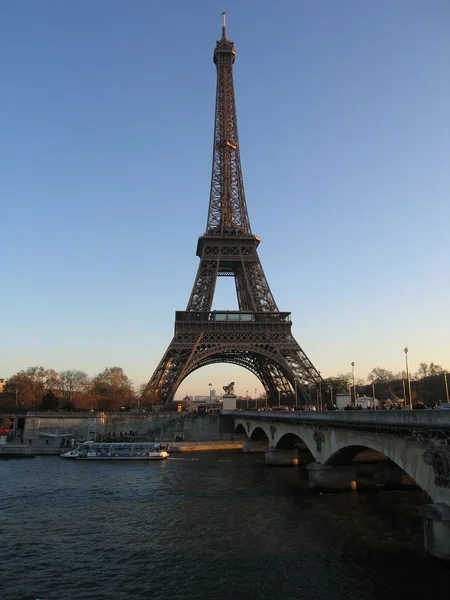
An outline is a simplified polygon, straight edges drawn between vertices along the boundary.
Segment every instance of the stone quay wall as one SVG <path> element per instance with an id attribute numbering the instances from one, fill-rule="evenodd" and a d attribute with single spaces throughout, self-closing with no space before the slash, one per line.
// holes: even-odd
<path id="1" fill-rule="evenodd" d="M 210 414 L 199 416 L 188 413 L 160 412 L 147 412 L 73 413 L 34 412 L 26 414 L 23 435 L 25 441 L 42 442 L 48 439 L 50 445 L 59 444 L 62 438 L 89 439 L 94 439 L 97 433 L 103 436 L 115 436 L 119 438 L 121 433 L 128 436 L 132 431 L 139 440 L 175 441 L 178 436 L 187 441 L 199 441 L 230 440 L 233 433 L 233 428 L 228 419 L 218 414 Z"/>

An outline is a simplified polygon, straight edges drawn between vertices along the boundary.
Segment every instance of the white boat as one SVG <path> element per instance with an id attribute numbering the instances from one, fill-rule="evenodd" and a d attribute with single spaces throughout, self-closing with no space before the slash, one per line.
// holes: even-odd
<path id="1" fill-rule="evenodd" d="M 163 460 L 169 457 L 168 448 L 151 442 L 113 442 L 99 442 L 87 441 L 78 445 L 68 452 L 59 455 L 64 458 L 83 460 Z"/>

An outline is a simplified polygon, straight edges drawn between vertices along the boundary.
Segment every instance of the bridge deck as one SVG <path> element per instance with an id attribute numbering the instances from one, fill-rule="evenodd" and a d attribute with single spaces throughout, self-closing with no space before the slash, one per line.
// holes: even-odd
<path id="1" fill-rule="evenodd" d="M 291 422 L 342 427 L 347 426 L 360 426 L 367 427 L 418 430 L 422 429 L 431 430 L 450 431 L 450 411 L 441 410 L 381 411 L 299 411 L 295 412 L 273 411 L 247 411 L 238 410 L 228 413 L 235 417 L 255 420 L 286 422 Z"/>

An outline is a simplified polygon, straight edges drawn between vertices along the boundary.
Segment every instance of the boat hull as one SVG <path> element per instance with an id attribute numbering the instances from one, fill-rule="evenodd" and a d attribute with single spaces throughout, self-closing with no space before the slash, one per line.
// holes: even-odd
<path id="1" fill-rule="evenodd" d="M 154 460 L 163 460 L 167 459 L 169 455 L 168 456 L 167 452 L 165 456 L 108 456 L 96 456 L 76 457 L 77 460 L 104 460 L 102 461 L 109 460 L 117 460 L 121 461 L 126 460 L 147 460 L 145 461 Z"/>

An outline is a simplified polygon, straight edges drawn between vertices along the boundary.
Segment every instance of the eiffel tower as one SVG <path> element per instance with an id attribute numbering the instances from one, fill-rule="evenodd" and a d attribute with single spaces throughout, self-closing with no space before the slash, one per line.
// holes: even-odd
<path id="1" fill-rule="evenodd" d="M 171 402 L 182 381 L 197 369 L 215 363 L 234 363 L 251 371 L 263 385 L 270 403 L 275 405 L 281 396 L 295 397 L 302 402 L 307 401 L 308 390 L 322 381 L 320 375 L 292 335 L 290 313 L 279 311 L 266 279 L 257 251 L 260 239 L 252 233 L 246 204 L 240 158 L 233 76 L 233 66 L 236 54 L 233 42 L 226 37 L 225 13 L 222 13 L 222 38 L 216 42 L 213 59 L 217 69 L 217 82 L 212 175 L 206 233 L 199 238 L 196 252 L 200 262 L 186 311 L 176 311 L 174 337 L 144 391 L 141 399 L 161 403 Z M 234 277 L 239 311 L 211 311 L 218 276 Z"/>

